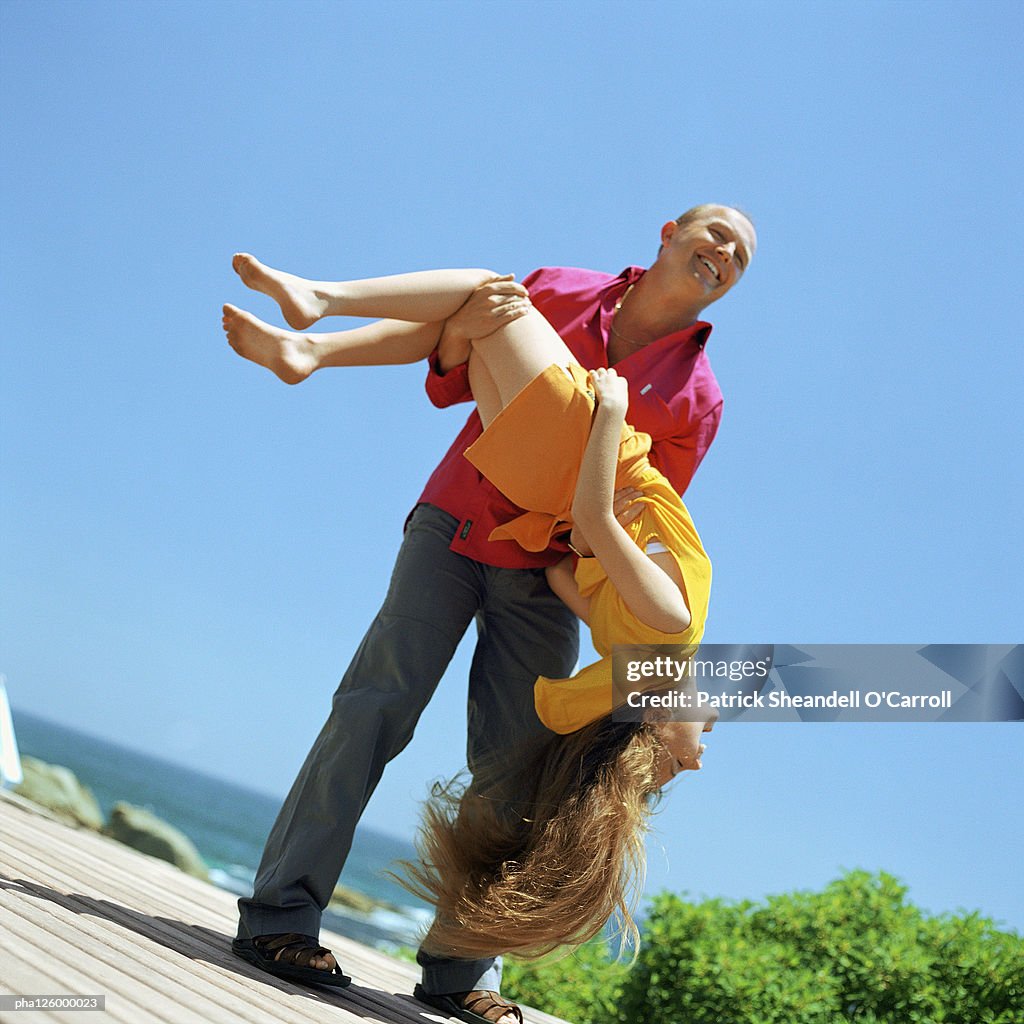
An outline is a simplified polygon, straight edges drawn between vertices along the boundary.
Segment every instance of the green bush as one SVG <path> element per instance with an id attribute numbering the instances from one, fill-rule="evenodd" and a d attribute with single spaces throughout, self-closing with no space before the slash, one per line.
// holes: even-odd
<path id="1" fill-rule="evenodd" d="M 928 917 L 906 899 L 906 888 L 890 875 L 852 871 L 819 891 L 770 896 L 763 904 L 707 900 L 693 904 L 667 892 L 653 898 L 642 925 L 643 945 L 632 969 L 612 960 L 603 943 L 587 944 L 570 957 L 538 966 L 508 963 L 503 992 L 577 1024 L 968 1024 L 1024 1024 L 1024 938 L 1001 931 L 977 915 Z"/>
<path id="2" fill-rule="evenodd" d="M 664 894 L 655 898 L 643 928 L 643 943 L 638 961 L 623 987 L 620 1015 L 609 1019 L 659 1024 L 684 1020 L 691 1024 L 717 1024 L 726 1020 L 737 1022 L 827 1024 L 836 993 L 836 983 L 826 972 L 805 965 L 792 947 L 767 935 L 756 935 L 749 926 L 754 907 L 750 902 L 732 905 L 714 899 L 690 905 L 676 896 Z"/>
<path id="3" fill-rule="evenodd" d="M 501 990 L 506 996 L 576 1024 L 598 1024 L 618 1020 L 617 1013 L 622 994 L 622 983 L 628 973 L 627 965 L 610 957 L 607 944 L 602 941 L 594 941 L 581 946 L 566 957 L 541 964 L 527 964 L 507 958 L 504 965 Z"/>

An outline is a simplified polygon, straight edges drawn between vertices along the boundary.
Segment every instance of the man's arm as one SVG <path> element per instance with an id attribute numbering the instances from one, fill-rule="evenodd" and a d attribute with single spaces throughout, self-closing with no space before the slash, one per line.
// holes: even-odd
<path id="1" fill-rule="evenodd" d="M 581 594 L 575 579 L 574 565 L 572 556 L 567 556 L 553 565 L 546 568 L 546 578 L 551 589 L 562 602 L 585 623 L 589 624 L 590 598 L 584 598 Z"/>

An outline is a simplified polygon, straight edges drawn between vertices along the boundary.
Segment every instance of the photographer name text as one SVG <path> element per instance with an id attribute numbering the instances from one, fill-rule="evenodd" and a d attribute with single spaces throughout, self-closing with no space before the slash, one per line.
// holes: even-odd
<path id="1" fill-rule="evenodd" d="M 702 691 L 688 692 L 675 690 L 668 692 L 651 692 L 633 691 L 628 694 L 627 703 L 630 708 L 682 709 L 791 709 L 819 708 L 850 709 L 886 707 L 892 709 L 939 709 L 952 707 L 952 690 L 930 695 L 908 694 L 898 690 L 854 690 L 843 693 L 834 690 L 827 694 L 799 695 L 777 690 L 766 694 L 739 691 L 727 694 Z"/>

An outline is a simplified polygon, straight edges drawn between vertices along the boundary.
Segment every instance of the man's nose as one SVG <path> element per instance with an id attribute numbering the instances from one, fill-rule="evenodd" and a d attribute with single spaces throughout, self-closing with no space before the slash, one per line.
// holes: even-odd
<path id="1" fill-rule="evenodd" d="M 720 243 L 717 247 L 717 251 L 727 262 L 731 263 L 734 258 L 736 247 L 736 243 L 733 241 L 725 243 Z"/>

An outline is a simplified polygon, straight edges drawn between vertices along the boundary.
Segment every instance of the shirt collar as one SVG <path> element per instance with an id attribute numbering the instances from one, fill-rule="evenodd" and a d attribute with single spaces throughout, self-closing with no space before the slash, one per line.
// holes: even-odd
<path id="1" fill-rule="evenodd" d="M 610 327 L 614 314 L 616 303 L 620 301 L 629 287 L 639 281 L 646 272 L 645 268 L 634 266 L 628 266 L 599 291 L 597 307 L 590 322 L 590 326 L 597 330 L 606 352 L 610 336 Z M 682 329 L 664 336 L 637 350 L 643 352 L 691 343 L 703 352 L 712 330 L 712 324 L 698 320 Z"/>

